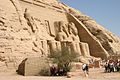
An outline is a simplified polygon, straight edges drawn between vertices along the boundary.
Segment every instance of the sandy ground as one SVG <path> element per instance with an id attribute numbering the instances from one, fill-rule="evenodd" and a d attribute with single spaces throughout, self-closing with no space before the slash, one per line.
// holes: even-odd
<path id="1" fill-rule="evenodd" d="M 70 78 L 65 77 L 67 76 L 61 77 L 50 77 L 46 76 L 48 77 L 44 76 L 23 76 L 19 75 L 14 71 L 8 71 L 0 72 L 0 80 L 120 80 L 120 73 L 117 72 L 113 73 L 104 73 L 104 69 L 100 69 L 96 68 L 98 69 L 90 69 L 89 76 L 90 77 L 85 77 L 83 72 L 80 70 L 72 73 L 76 75 L 77 76 L 73 76 Z"/>

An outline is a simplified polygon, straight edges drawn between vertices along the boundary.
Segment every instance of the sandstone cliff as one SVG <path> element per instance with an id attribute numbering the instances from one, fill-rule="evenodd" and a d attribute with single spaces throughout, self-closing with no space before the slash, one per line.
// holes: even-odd
<path id="1" fill-rule="evenodd" d="M 56 0 L 0 0 L 1 1 L 0 6 L 0 60 L 1 66 L 14 67 L 16 68 L 20 63 L 21 61 L 27 57 L 44 56 L 48 56 L 46 55 L 50 54 L 56 50 L 61 50 L 63 46 L 69 47 L 71 51 L 73 51 L 86 58 L 91 58 L 91 56 L 98 57 L 105 59 L 114 54 L 120 54 L 120 39 L 109 31 L 104 28 L 100 25 L 96 23 L 93 19 L 70 7 L 64 4 L 59 2 Z"/>

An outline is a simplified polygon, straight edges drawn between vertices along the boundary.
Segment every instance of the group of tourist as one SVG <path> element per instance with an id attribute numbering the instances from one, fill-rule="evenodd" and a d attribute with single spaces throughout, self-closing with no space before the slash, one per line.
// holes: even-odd
<path id="1" fill-rule="evenodd" d="M 120 70 L 120 61 L 118 60 L 109 60 L 107 61 L 106 61 L 104 66 L 105 68 L 105 72 L 119 72 Z"/>
<path id="2" fill-rule="evenodd" d="M 53 64 L 50 68 L 51 77 L 52 76 L 65 76 L 67 73 L 68 72 L 64 69 L 66 68 L 60 68 L 54 65 Z M 86 77 L 88 77 L 89 73 L 89 65 L 87 64 L 83 64 L 82 67 L 82 69 Z"/>
<path id="3" fill-rule="evenodd" d="M 53 64 L 50 68 L 50 69 L 51 76 L 65 76 L 67 72 L 66 71 L 64 68 L 60 68 L 54 65 Z"/>
<path id="4" fill-rule="evenodd" d="M 110 72 L 108 73 L 113 72 L 119 72 L 120 70 L 120 60 L 109 60 L 107 61 L 106 61 L 104 65 L 105 69 L 105 72 Z M 59 68 L 54 65 L 53 64 L 50 68 L 51 76 L 64 76 L 67 72 L 63 69 L 65 68 Z M 86 77 L 90 76 L 89 75 L 89 65 L 87 64 L 83 64 L 82 67 L 82 69 Z"/>

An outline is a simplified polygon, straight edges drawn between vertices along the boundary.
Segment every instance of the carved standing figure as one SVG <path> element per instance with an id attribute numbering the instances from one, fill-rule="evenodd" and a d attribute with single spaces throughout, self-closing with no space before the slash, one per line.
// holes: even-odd
<path id="1" fill-rule="evenodd" d="M 35 33 L 37 29 L 37 26 L 35 22 L 33 17 L 31 16 L 30 12 L 26 7 L 25 11 L 24 16 L 27 21 L 28 25 L 30 26 L 33 33 Z"/>

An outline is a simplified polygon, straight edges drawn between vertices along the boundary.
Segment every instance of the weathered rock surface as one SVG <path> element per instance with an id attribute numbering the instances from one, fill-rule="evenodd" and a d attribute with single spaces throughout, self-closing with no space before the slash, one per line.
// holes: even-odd
<path id="1" fill-rule="evenodd" d="M 112 55 L 116 54 L 120 54 L 120 39 L 116 36 L 110 32 L 105 29 L 94 21 L 93 19 L 70 7 L 57 1 L 58 0 L 0 0 L 1 1 L 0 6 L 0 60 L 4 65 L 0 64 L 0 66 L 4 66 L 17 68 L 21 61 L 25 59 L 25 58 L 46 56 L 57 50 L 61 50 L 63 46 L 64 47 L 67 47 L 72 51 L 79 54 L 79 56 L 81 56 L 85 57 L 85 59 L 89 58 L 93 58 L 90 56 L 99 57 L 105 59 Z"/>

